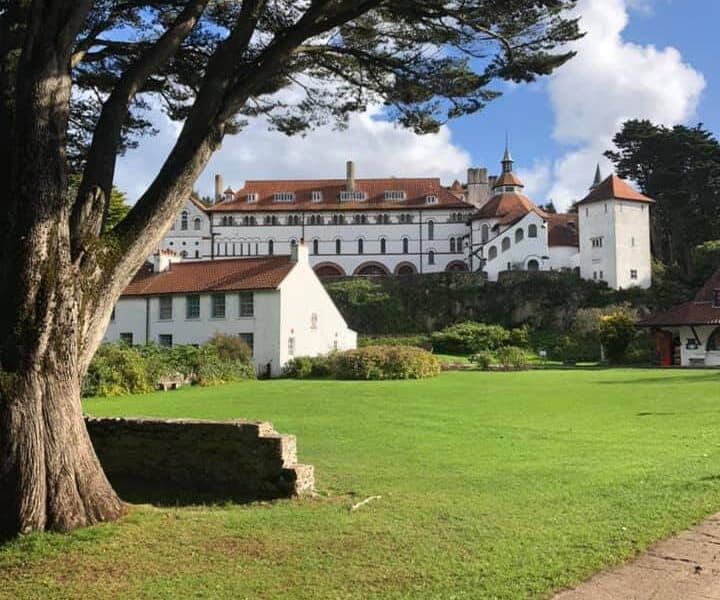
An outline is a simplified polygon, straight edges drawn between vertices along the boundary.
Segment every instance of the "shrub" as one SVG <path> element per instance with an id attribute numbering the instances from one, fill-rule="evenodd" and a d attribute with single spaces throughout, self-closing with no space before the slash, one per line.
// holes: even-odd
<path id="1" fill-rule="evenodd" d="M 513 346 L 507 346 L 500 348 L 497 352 L 497 359 L 502 368 L 509 370 L 525 370 L 529 368 L 529 356 L 526 350 Z"/>
<path id="2" fill-rule="evenodd" d="M 313 369 L 313 357 L 296 357 L 288 362 L 283 369 L 283 375 L 290 378 L 303 379 L 311 377 Z"/>
<path id="3" fill-rule="evenodd" d="M 503 326 L 472 322 L 463 322 L 446 328 L 439 332 L 433 333 L 431 337 L 434 351 L 443 354 L 450 354 L 469 355 L 484 351 L 493 351 L 509 343 L 511 335 Z"/>
<path id="4" fill-rule="evenodd" d="M 217 334 L 209 340 L 207 344 L 215 347 L 221 359 L 228 361 L 239 361 L 247 364 L 252 363 L 252 351 L 246 342 L 242 340 L 239 336 L 234 336 L 222 334 Z"/>
<path id="5" fill-rule="evenodd" d="M 422 348 L 428 350 L 432 347 L 430 336 L 421 334 L 416 335 L 394 336 L 362 336 L 359 340 L 359 347 L 372 346 L 409 346 Z"/>
<path id="6" fill-rule="evenodd" d="M 495 361 L 495 357 L 492 352 L 484 351 L 476 354 L 472 356 L 470 360 L 474 363 L 477 364 L 480 369 L 485 370 L 489 370 L 491 366 Z"/>
<path id="7" fill-rule="evenodd" d="M 412 379 L 419 379 L 438 375 L 440 371 L 440 362 L 435 356 L 424 350 L 418 348 L 397 346 L 370 346 L 338 354 L 335 363 L 335 376 L 340 379 L 363 380 Z"/>
<path id="8" fill-rule="evenodd" d="M 117 344 L 104 344 L 98 350 L 89 367 L 83 382 L 83 394 L 94 396 L 117 396 L 147 392 L 152 389 L 152 381 L 147 371 L 144 358 L 137 349 L 122 343 Z"/>
<path id="9" fill-rule="evenodd" d="M 605 349 L 607 359 L 612 363 L 621 363 L 625 361 L 628 347 L 635 337 L 636 331 L 634 325 L 635 319 L 627 312 L 618 310 L 601 318 L 600 339 Z"/>

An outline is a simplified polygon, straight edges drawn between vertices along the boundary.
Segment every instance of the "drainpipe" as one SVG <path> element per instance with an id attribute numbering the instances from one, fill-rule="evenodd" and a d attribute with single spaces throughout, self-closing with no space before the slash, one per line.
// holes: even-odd
<path id="1" fill-rule="evenodd" d="M 419 222 L 420 220 L 419 227 L 419 271 L 422 275 L 423 271 L 423 212 L 421 208 L 419 211 L 420 215 Z"/>
<path id="2" fill-rule="evenodd" d="M 145 330 L 145 344 L 148 345 L 150 337 L 150 297 L 146 297 L 146 307 Z"/>

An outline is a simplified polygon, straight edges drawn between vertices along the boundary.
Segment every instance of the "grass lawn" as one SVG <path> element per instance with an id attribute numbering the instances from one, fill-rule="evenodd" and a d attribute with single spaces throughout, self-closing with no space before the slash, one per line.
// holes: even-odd
<path id="1" fill-rule="evenodd" d="M 450 372 L 427 382 L 352 382 L 272 381 L 87 402 L 85 411 L 94 415 L 134 415 L 228 419 L 239 417 L 271 420 L 279 431 L 297 434 L 301 461 L 315 464 L 320 498 L 243 506 L 135 507 L 123 521 L 65 535 L 33 535 L 0 547 L 0 597 L 5 598 L 331 598 L 544 598 L 598 570 L 623 561 L 652 542 L 683 528 L 720 509 L 720 372 L 636 370 L 550 370 L 518 373 Z M 371 494 L 383 497 L 351 513 L 348 507 Z"/>

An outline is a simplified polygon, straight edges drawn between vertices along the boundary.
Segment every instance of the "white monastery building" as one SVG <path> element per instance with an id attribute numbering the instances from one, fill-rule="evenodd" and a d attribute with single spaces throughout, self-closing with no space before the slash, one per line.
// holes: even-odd
<path id="1" fill-rule="evenodd" d="M 218 333 L 242 337 L 252 349 L 255 364 L 259 374 L 280 375 L 285 364 L 295 356 L 316 356 L 336 350 L 347 350 L 356 348 L 356 333 L 349 328 L 310 265 L 306 246 L 298 243 L 290 256 L 260 256 L 217 261 L 185 260 L 170 251 L 159 252 L 136 276 L 124 292 L 117 303 L 105 336 L 106 341 L 123 341 L 129 344 L 156 343 L 164 347 L 179 344 L 203 344 Z"/>
<path id="2" fill-rule="evenodd" d="M 309 180 L 247 180 L 240 191 L 222 190 L 222 179 L 216 176 L 216 202 L 211 207 L 190 199 L 161 243 L 161 250 L 175 252 L 190 261 L 287 254 L 304 239 L 310 251 L 310 263 L 319 277 L 406 275 L 452 271 L 482 272 L 492 282 L 504 271 L 576 270 L 583 278 L 604 281 L 612 288 L 649 287 L 651 283 L 649 212 L 653 202 L 613 175 L 603 180 L 598 170 L 589 194 L 575 205 L 577 210 L 566 214 L 546 213 L 523 194 L 523 184 L 513 172 L 513 160 L 506 148 L 500 175 L 488 177 L 486 169 L 470 168 L 466 185 L 456 182 L 448 189 L 436 178 L 356 179 L 354 163 L 349 162 L 345 179 Z"/>

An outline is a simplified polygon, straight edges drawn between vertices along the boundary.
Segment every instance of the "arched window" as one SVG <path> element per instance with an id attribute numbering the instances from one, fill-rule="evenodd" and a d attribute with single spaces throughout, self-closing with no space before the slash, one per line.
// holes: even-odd
<path id="1" fill-rule="evenodd" d="M 517 243 L 521 242 L 524 238 L 524 230 L 520 227 L 515 233 L 515 242 Z"/>
<path id="2" fill-rule="evenodd" d="M 434 265 L 435 263 L 435 252 L 432 250 L 431 249 L 428 253 L 428 264 L 430 265 Z"/>
<path id="3" fill-rule="evenodd" d="M 720 328 L 717 328 L 710 336 L 708 340 L 707 347 L 708 352 L 720 352 Z"/>
<path id="4" fill-rule="evenodd" d="M 391 220 L 389 215 L 388 214 L 384 214 L 383 217 L 383 223 L 385 224 L 389 224 Z"/>
<path id="5" fill-rule="evenodd" d="M 380 243 L 380 253 L 382 254 L 386 254 L 387 248 L 387 241 L 385 238 L 381 238 Z"/>
<path id="6" fill-rule="evenodd" d="M 481 230 L 481 241 L 482 243 L 486 243 L 489 239 L 489 227 L 487 224 L 483 224 Z"/>
<path id="7" fill-rule="evenodd" d="M 273 240 L 269 240 L 268 243 L 268 255 L 273 255 L 274 253 L 274 242 Z"/>
<path id="8" fill-rule="evenodd" d="M 504 252 L 510 249 L 511 243 L 509 238 L 505 237 L 502 241 L 501 246 L 503 252 Z"/>
<path id="9" fill-rule="evenodd" d="M 342 241 L 339 239 L 338 238 L 335 242 L 335 251 L 337 255 L 340 255 L 342 252 Z"/>
<path id="10" fill-rule="evenodd" d="M 357 242 L 357 250 L 358 254 L 362 255 L 364 252 L 364 240 L 362 239 L 358 239 Z"/>
<path id="11" fill-rule="evenodd" d="M 489 249 L 488 255 L 488 259 L 489 261 L 494 260 L 497 256 L 498 252 L 496 246 L 494 246 Z"/>
<path id="12" fill-rule="evenodd" d="M 539 264 L 537 260 L 533 259 L 532 259 L 527 262 L 527 270 L 530 271 L 539 271 Z"/>
<path id="13" fill-rule="evenodd" d="M 528 228 L 528 237 L 531 238 L 537 238 L 538 236 L 537 225 L 533 224 L 531 224 Z"/>
<path id="14" fill-rule="evenodd" d="M 432 221 L 428 221 L 427 225 L 428 239 L 429 240 L 434 240 L 434 222 Z"/>
<path id="15" fill-rule="evenodd" d="M 184 210 L 181 214 L 181 230 L 185 231 L 188 230 L 188 212 Z"/>
<path id="16" fill-rule="evenodd" d="M 196 231 L 200 231 L 202 226 L 202 222 L 200 218 L 195 218 L 194 221 L 194 230 Z"/>
<path id="17" fill-rule="evenodd" d="M 402 239 L 402 248 L 403 254 L 408 254 L 409 252 L 409 239 L 405 237 L 405 238 Z"/>
<path id="18" fill-rule="evenodd" d="M 298 243 L 296 239 L 291 239 L 290 242 L 291 249 L 293 249 L 297 247 Z"/>
<path id="19" fill-rule="evenodd" d="M 455 253 L 456 251 L 456 242 L 455 238 L 451 237 L 449 241 L 450 245 L 450 251 L 451 253 Z"/>
<path id="20" fill-rule="evenodd" d="M 319 254 L 319 241 L 318 239 L 314 239 L 312 243 L 313 251 L 314 256 Z"/>

